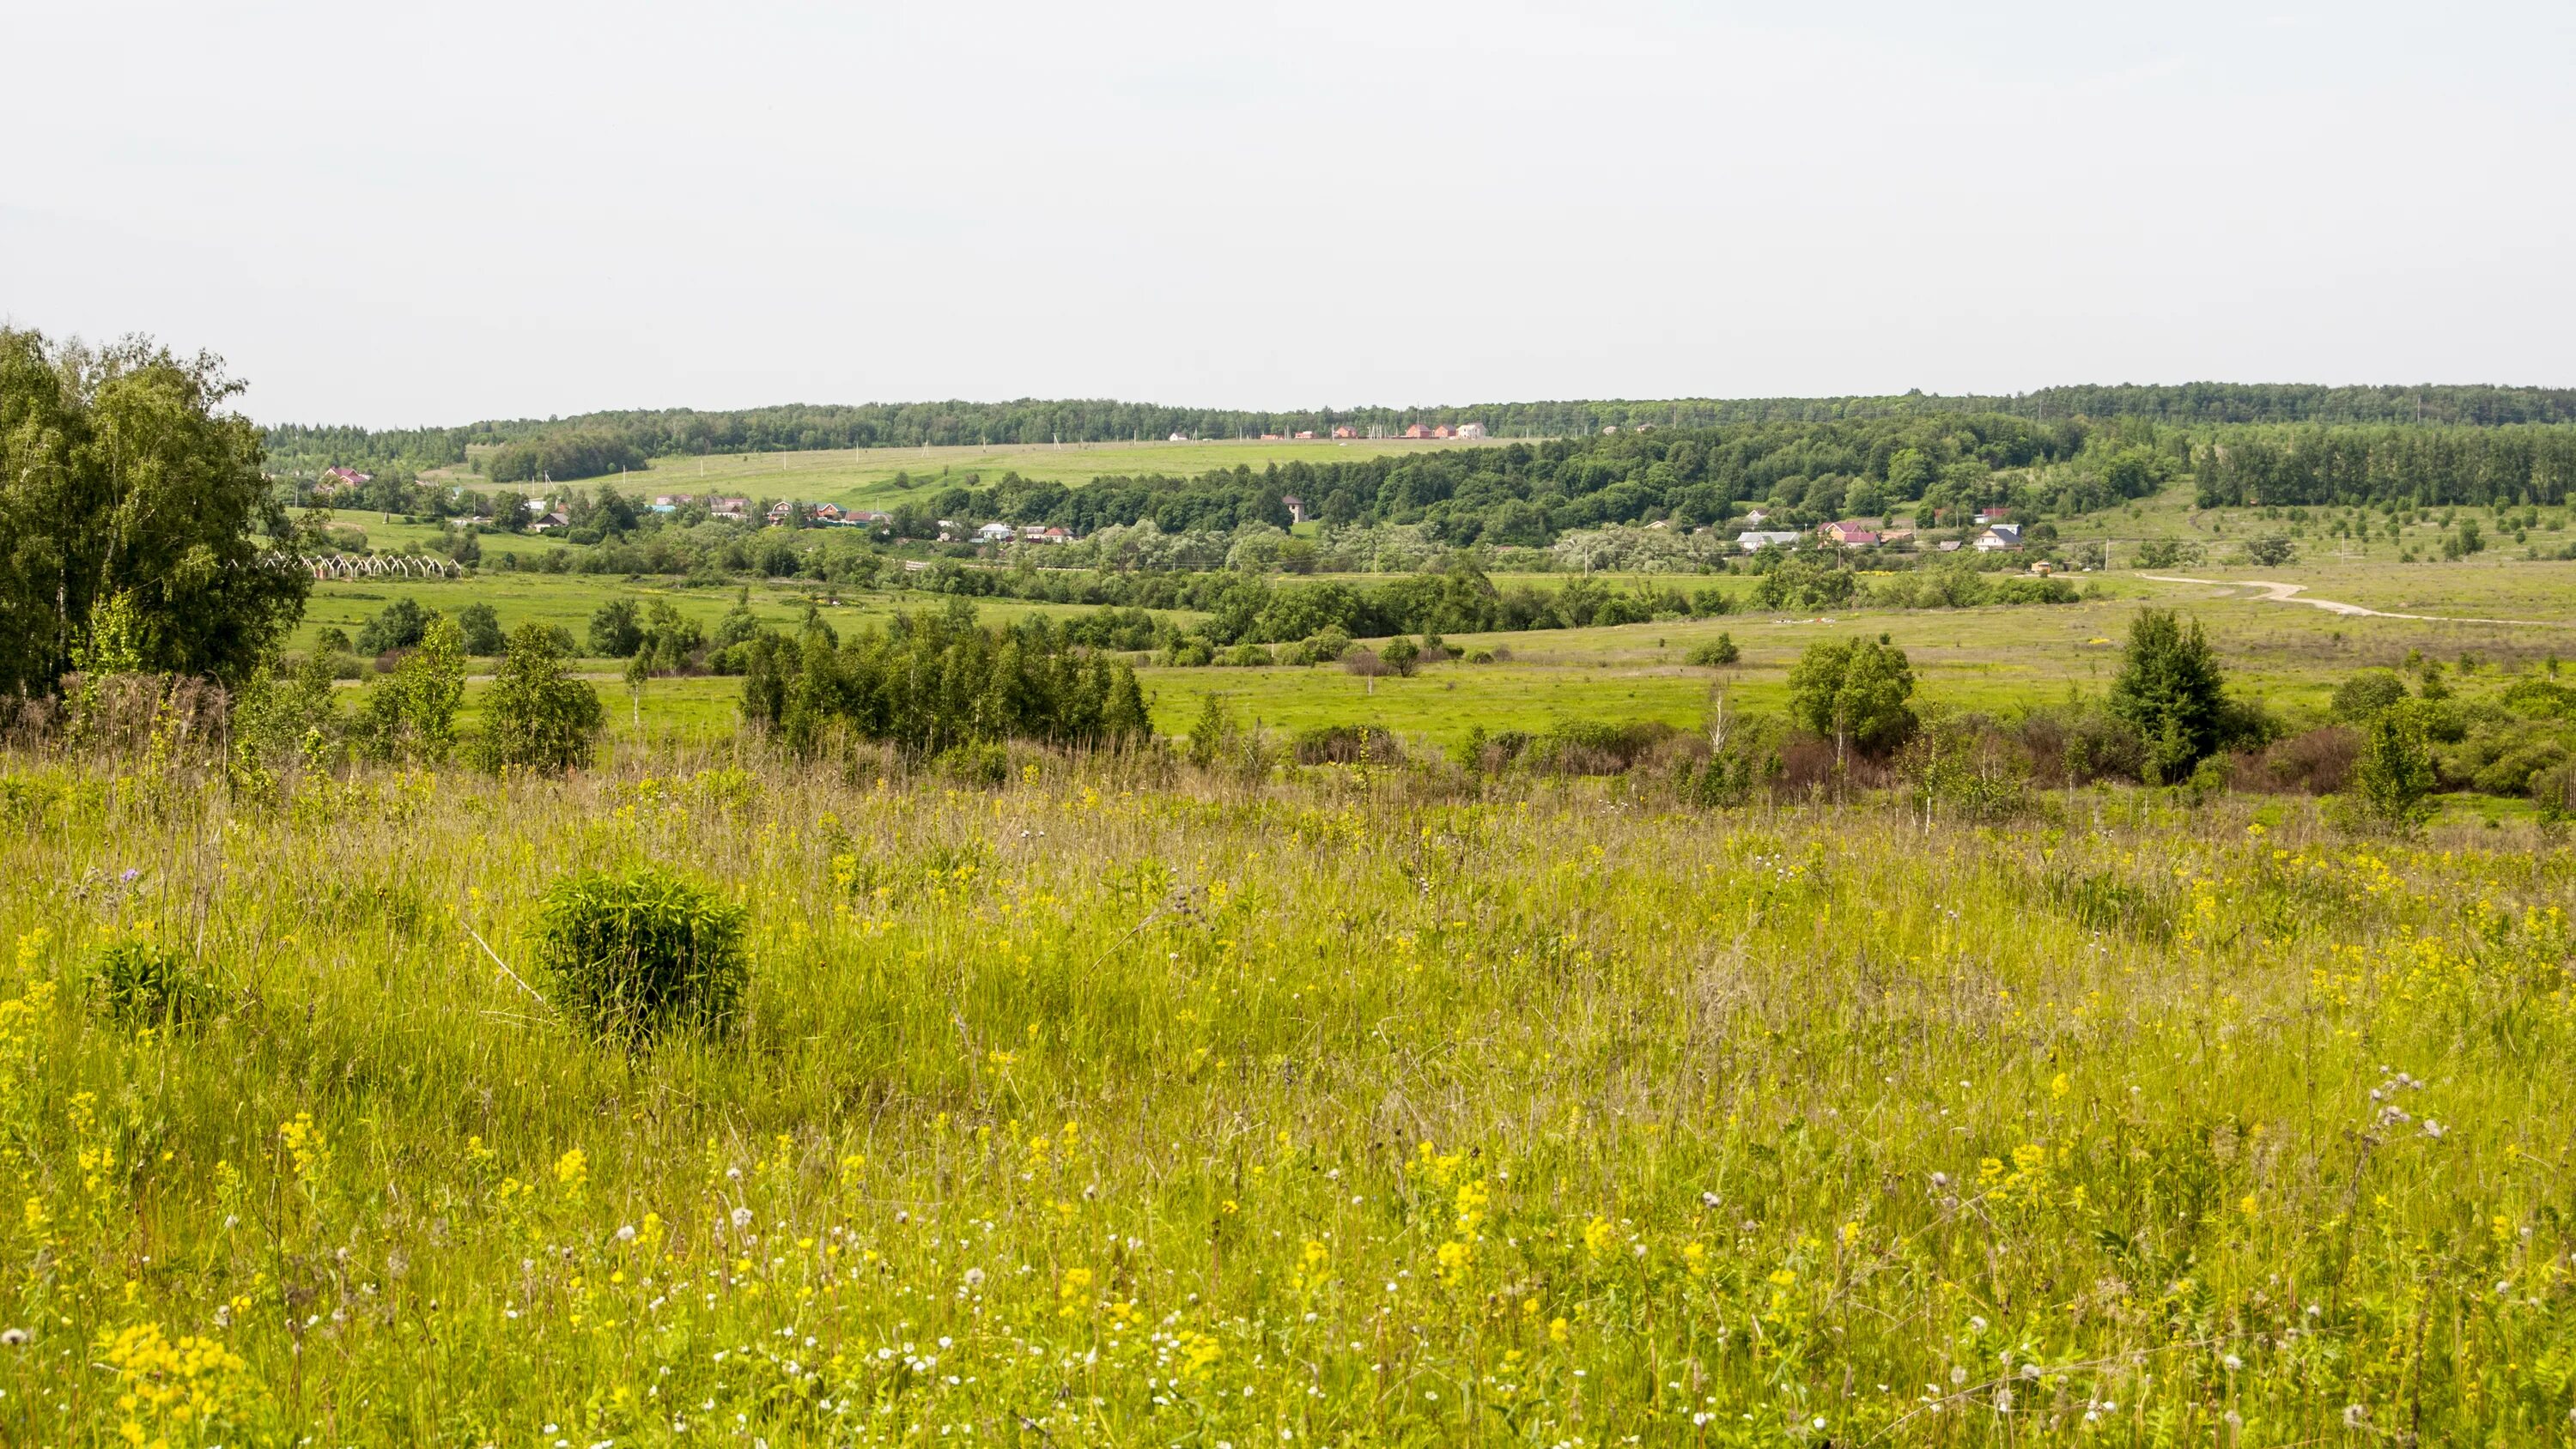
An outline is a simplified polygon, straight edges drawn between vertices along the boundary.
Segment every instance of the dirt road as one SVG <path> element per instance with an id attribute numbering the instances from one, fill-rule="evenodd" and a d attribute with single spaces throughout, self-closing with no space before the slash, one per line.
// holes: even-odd
<path id="1" fill-rule="evenodd" d="M 2561 622 L 2386 612 L 2350 603 L 2304 596 L 2306 585 L 2250 580 L 2220 581 L 2183 576 L 2139 575 L 2152 581 L 2225 587 L 2246 587 L 2261 591 L 2248 600 L 2296 604 L 2318 608 L 2337 615 L 2423 621 L 2479 623 L 2536 627 L 2569 627 Z"/>

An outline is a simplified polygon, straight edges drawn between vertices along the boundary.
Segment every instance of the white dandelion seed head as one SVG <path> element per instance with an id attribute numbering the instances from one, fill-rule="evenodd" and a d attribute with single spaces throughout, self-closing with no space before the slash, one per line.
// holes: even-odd
<path id="1" fill-rule="evenodd" d="M 636 1238 L 636 1228 L 630 1224 L 621 1226 L 615 1234 L 616 1240 L 622 1243 L 631 1243 Z"/>
<path id="2" fill-rule="evenodd" d="M 746 1207 L 736 1207 L 730 1214 L 731 1223 L 737 1230 L 746 1229 L 752 1224 L 755 1215 Z"/>

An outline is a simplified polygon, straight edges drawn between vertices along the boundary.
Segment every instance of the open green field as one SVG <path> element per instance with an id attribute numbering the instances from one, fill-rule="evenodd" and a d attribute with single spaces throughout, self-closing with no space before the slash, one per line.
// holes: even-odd
<path id="1" fill-rule="evenodd" d="M 925 501 L 941 489 L 962 485 L 970 473 L 988 484 L 1013 471 L 1026 479 L 1077 484 L 1102 476 L 1187 476 L 1217 470 L 1301 461 L 1318 463 L 1437 450 L 1494 446 L 1493 441 L 1374 439 L 1316 441 L 1202 441 L 810 451 L 662 458 L 642 470 L 612 478 L 583 480 L 577 487 L 613 483 L 629 495 L 679 492 L 783 498 L 885 509 L 906 501 Z M 535 485 L 492 485 L 466 469 L 452 469 L 424 475 L 430 481 L 537 491 Z M 911 480 L 904 488 L 894 484 L 899 473 Z"/>
<path id="2" fill-rule="evenodd" d="M 1605 628 L 1452 637 L 1452 647 L 1509 649 L 1508 663 L 1431 665 L 1414 679 L 1355 677 L 1336 666 L 1144 670 L 1158 731 L 1185 734 L 1207 693 L 1222 693 L 1241 720 L 1284 731 L 1331 724 L 1378 724 L 1430 748 L 1451 748 L 1475 730 L 1537 729 L 1572 719 L 1650 719 L 1694 727 L 1721 685 L 1737 708 L 1774 709 L 1785 701 L 1787 671 L 1817 639 L 1884 633 L 1907 650 L 1925 700 L 1994 713 L 2107 688 L 2130 617 L 2139 606 L 2182 607 L 2205 625 L 2237 688 L 2281 711 L 2320 713 L 2335 685 L 2357 668 L 2401 665 L 2411 650 L 2449 663 L 2466 654 L 2497 668 L 2576 656 L 2576 562 L 2399 564 L 2389 560 L 2372 566 L 2191 570 L 2219 585 L 2161 584 L 2126 571 L 2086 578 L 2104 597 L 2069 605 L 1926 611 L 1856 610 L 1825 617 L 1744 613 Z M 485 574 L 467 580 L 330 582 L 317 587 L 295 647 L 307 647 L 322 626 L 356 631 L 392 598 L 406 594 L 443 611 L 477 600 L 492 603 L 507 628 L 530 618 L 584 634 L 591 614 L 609 598 L 665 599 L 709 627 L 734 605 L 738 588 L 690 588 L 600 575 Z M 937 595 L 843 592 L 801 583 L 754 585 L 750 602 L 763 623 L 793 629 L 812 598 L 845 634 L 902 610 L 940 607 Z M 673 729 L 697 738 L 731 728 L 735 680 L 659 679 L 647 686 L 641 718 L 646 735 Z M 2533 618 L 2538 626 L 2338 616 L 2309 606 L 2268 602 L 2223 581 L 2235 576 L 2308 582 L 2314 595 L 2385 608 L 2405 603 L 2475 616 Z M 619 730 L 632 729 L 634 714 L 611 660 L 589 663 Z M 1684 663 L 1692 645 L 1726 633 L 1744 653 L 1737 666 L 1717 670 Z M 1074 607 L 986 599 L 979 611 L 991 623 Z M 1632 579 L 1746 593 L 1752 580 L 1644 574 Z M 1497 585 L 1563 583 L 1563 575 L 1497 576 Z"/>
<path id="3" fill-rule="evenodd" d="M 0 757 L 0 933 L 0 1169 L 12 1191 L 0 1288 L 0 1441 L 12 1444 L 1888 1444 L 2568 1444 L 2576 1331 L 2571 850 L 2523 825 L 2394 842 L 2342 836 L 2298 802 L 2185 810 L 2130 791 L 2086 792 L 2023 826 L 1956 828 L 1870 805 L 1708 814 L 1598 783 L 1458 790 L 1430 778 L 1305 770 L 1269 780 L 1031 754 L 1002 790 L 856 777 L 730 747 L 622 759 L 568 783 L 413 770 L 302 777 L 263 802 L 171 758 L 133 768 Z M 749 977 L 736 1015 L 626 1052 L 583 1033 L 538 948 L 540 895 L 567 870 L 674 867 L 739 909 Z M 100 976 L 112 948 L 162 974 Z M 187 1000 L 176 1023 L 116 1002 Z"/>

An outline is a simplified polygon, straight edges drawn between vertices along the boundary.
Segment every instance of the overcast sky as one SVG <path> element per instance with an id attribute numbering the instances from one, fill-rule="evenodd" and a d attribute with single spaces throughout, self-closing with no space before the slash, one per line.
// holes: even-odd
<path id="1" fill-rule="evenodd" d="M 405 425 L 622 407 L 1078 396 L 1253 407 L 2037 388 L 2048 383 L 2200 380 L 2576 382 L 2575 5 L 2470 3 L 1848 4 L 1189 3 L 597 4 L 100 3 L 12 6 L 0 129 L 0 318 L 63 335 L 146 333 L 227 356 L 261 419 Z"/>

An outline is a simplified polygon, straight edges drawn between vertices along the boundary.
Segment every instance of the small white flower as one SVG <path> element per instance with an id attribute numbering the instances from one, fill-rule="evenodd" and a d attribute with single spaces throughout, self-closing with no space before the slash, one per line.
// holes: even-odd
<path id="1" fill-rule="evenodd" d="M 2422 1130 L 2425 1135 L 2431 1138 L 2438 1139 L 2445 1135 L 2447 1129 L 2436 1120 L 2427 1118 L 2424 1122 Z"/>
<path id="2" fill-rule="evenodd" d="M 26 1329 L 13 1327 L 5 1330 L 0 1330 L 0 1346 L 18 1347 L 28 1343 L 30 1335 Z"/>
<path id="3" fill-rule="evenodd" d="M 2242 1360 L 2238 1355 L 2231 1353 L 2223 1358 L 2222 1363 L 2226 1370 L 2233 1372 L 2240 1370 L 2243 1366 Z"/>
<path id="4" fill-rule="evenodd" d="M 736 1230 L 746 1229 L 752 1224 L 754 1215 L 747 1207 L 738 1207 L 733 1209 L 730 1216 L 732 1224 Z"/>
<path id="5" fill-rule="evenodd" d="M 622 1243 L 631 1243 L 636 1238 L 636 1228 L 631 1225 L 622 1225 L 615 1234 L 616 1240 Z"/>

